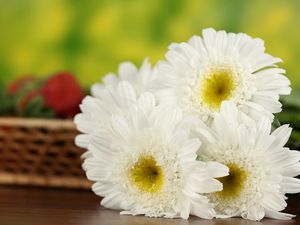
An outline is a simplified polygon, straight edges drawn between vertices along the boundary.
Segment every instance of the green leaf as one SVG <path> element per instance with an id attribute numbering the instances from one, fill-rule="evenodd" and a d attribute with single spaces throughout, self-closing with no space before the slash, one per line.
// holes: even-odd
<path id="1" fill-rule="evenodd" d="M 7 95 L 5 86 L 1 83 L 0 84 L 0 116 L 15 115 L 14 106 L 14 98 L 11 96 Z"/>
<path id="2" fill-rule="evenodd" d="M 280 124 L 290 124 L 291 126 L 292 127 L 297 130 L 300 130 L 300 110 L 299 112 L 289 111 L 286 110 L 277 115 L 276 116 L 280 122 Z"/>
<path id="3" fill-rule="evenodd" d="M 293 89 L 293 90 L 291 94 L 291 95 L 286 96 L 282 96 L 281 99 L 283 103 L 284 107 L 285 109 L 285 107 L 290 108 L 295 108 L 299 110 L 300 112 L 300 91 L 297 89 Z"/>
<path id="4" fill-rule="evenodd" d="M 42 96 L 37 96 L 29 102 L 26 106 L 24 111 L 20 113 L 22 114 L 21 115 L 25 117 L 44 118 L 51 118 L 55 117 L 55 113 L 51 109 L 47 108 L 44 107 L 44 101 Z"/>

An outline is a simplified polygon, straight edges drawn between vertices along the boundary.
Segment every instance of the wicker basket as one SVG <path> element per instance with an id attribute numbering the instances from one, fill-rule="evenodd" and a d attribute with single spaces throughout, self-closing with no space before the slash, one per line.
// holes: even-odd
<path id="1" fill-rule="evenodd" d="M 80 156 L 85 150 L 74 146 L 74 137 L 78 134 L 72 121 L 68 120 L 29 119 L 19 118 L 0 118 L 0 184 L 7 184 L 30 185 L 53 187 L 80 188 L 90 188 L 91 184 L 86 178 L 82 170 Z"/>

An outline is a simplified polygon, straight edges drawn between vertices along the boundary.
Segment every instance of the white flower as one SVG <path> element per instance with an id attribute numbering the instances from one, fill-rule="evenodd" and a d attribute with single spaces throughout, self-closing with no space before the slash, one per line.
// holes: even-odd
<path id="1" fill-rule="evenodd" d="M 124 62 L 119 65 L 118 73 L 117 75 L 113 73 L 109 73 L 102 78 L 103 83 L 98 83 L 91 86 L 91 92 L 93 96 L 101 98 L 102 96 L 102 90 L 107 86 L 116 86 L 119 82 L 124 81 L 128 81 L 134 88 L 135 92 L 138 96 L 142 93 L 151 89 L 151 86 L 157 75 L 157 71 L 156 66 L 152 68 L 148 60 L 149 59 L 145 59 L 143 63 L 139 69 L 131 62 Z"/>
<path id="2" fill-rule="evenodd" d="M 276 113 L 281 111 L 281 105 L 279 101 L 279 95 L 286 95 L 290 93 L 290 82 L 283 74 L 286 72 L 274 65 L 282 60 L 265 53 L 264 42 L 260 39 L 256 38 L 254 39 L 243 33 L 236 34 L 223 31 L 216 31 L 212 28 L 203 30 L 203 38 L 196 36 L 192 37 L 187 43 L 171 44 L 166 55 L 167 61 L 159 63 L 158 68 L 161 74 L 156 85 L 160 89 L 158 93 L 160 101 L 177 104 L 183 109 L 186 114 L 192 114 L 196 115 L 204 121 L 209 124 L 215 112 L 219 110 L 222 101 L 227 100 L 233 101 L 237 105 L 239 109 L 245 112 L 253 118 L 258 119 L 263 114 L 273 119 L 272 113 Z"/>
<path id="3" fill-rule="evenodd" d="M 156 69 L 151 67 L 151 66 L 146 58 L 139 70 L 130 62 L 120 63 L 118 76 L 111 73 L 107 75 L 103 78 L 103 84 L 100 83 L 92 85 L 91 92 L 94 97 L 89 96 L 85 97 L 80 107 L 82 112 L 75 117 L 75 122 L 79 131 L 84 134 L 77 136 L 76 140 L 76 144 L 81 147 L 86 148 L 88 147 L 90 137 L 94 132 L 96 128 L 101 127 L 105 128 L 110 127 L 111 117 L 114 113 L 127 114 L 130 106 L 136 103 L 138 97 L 144 92 L 150 89 L 151 82 L 155 79 L 156 73 Z M 128 82 L 121 82 L 126 81 Z"/>
<path id="4" fill-rule="evenodd" d="M 98 96 L 98 98 L 88 96 L 84 98 L 80 106 L 82 113 L 76 115 L 74 121 L 76 125 L 78 130 L 84 134 L 82 134 L 77 136 L 75 140 L 76 144 L 81 147 L 88 148 L 89 140 L 97 128 L 105 128 L 109 129 L 111 125 L 111 116 L 116 113 L 127 114 L 129 107 L 137 101 L 135 93 L 131 85 L 127 82 L 123 82 L 113 86 L 109 85 L 105 87 L 101 90 L 101 95 Z"/>
<path id="5" fill-rule="evenodd" d="M 97 126 L 92 120 L 89 128 L 95 130 L 89 139 L 88 150 L 93 153 L 85 159 L 83 166 L 89 179 L 96 182 L 92 188 L 96 194 L 104 197 L 101 203 L 104 207 L 125 210 L 120 213 L 136 215 L 141 214 L 152 217 L 180 217 L 187 219 L 190 214 L 205 218 L 212 218 L 215 214 L 214 210 L 207 197 L 201 194 L 222 190 L 222 184 L 214 178 L 228 175 L 228 168 L 216 162 L 201 162 L 196 160 L 197 154 L 200 144 L 199 139 L 189 139 L 190 128 L 194 120 L 190 118 L 183 118 L 180 110 L 163 106 L 155 106 L 155 100 L 153 95 L 149 93 L 143 93 L 126 113 L 115 114 L 111 116 L 110 126 L 106 127 Z M 123 80 L 119 85 L 128 85 L 128 89 L 124 89 L 118 94 L 125 94 L 133 89 L 129 83 Z M 92 113 L 99 116 L 102 112 L 98 112 L 98 108 L 94 108 Z M 77 125 L 81 126 L 81 121 L 77 119 Z"/>
<path id="6" fill-rule="evenodd" d="M 271 133 L 271 123 L 267 118 L 263 117 L 259 120 L 255 121 L 237 110 L 236 106 L 231 102 L 224 102 L 221 106 L 220 113 L 216 113 L 210 131 L 206 128 L 198 127 L 197 131 L 202 143 L 202 147 L 199 156 L 204 160 L 215 161 L 226 165 L 229 169 L 229 176 L 219 179 L 223 184 L 223 190 L 209 195 L 208 196 L 212 202 L 219 217 L 229 217 L 240 216 L 252 220 L 261 220 L 264 216 L 276 219 L 291 219 L 292 215 L 279 212 L 287 207 L 285 193 L 296 193 L 300 191 L 300 180 L 292 177 L 300 174 L 300 151 L 290 150 L 284 146 L 290 136 L 291 130 L 287 125 L 283 125 Z"/>

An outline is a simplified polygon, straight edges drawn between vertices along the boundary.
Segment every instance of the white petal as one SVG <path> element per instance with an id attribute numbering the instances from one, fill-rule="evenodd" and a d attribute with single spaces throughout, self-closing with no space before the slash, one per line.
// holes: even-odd
<path id="1" fill-rule="evenodd" d="M 134 103 L 136 102 L 136 97 L 135 92 L 132 86 L 129 82 L 125 81 L 121 81 L 123 82 L 120 82 L 117 89 L 118 91 L 118 93 L 122 100 L 124 105 L 129 106 Z"/>
<path id="2" fill-rule="evenodd" d="M 111 193 L 105 196 L 101 202 L 101 206 L 102 205 L 107 208 L 118 210 L 122 209 L 120 207 L 119 193 L 115 192 L 113 193 Z"/>
<path id="3" fill-rule="evenodd" d="M 104 84 L 98 83 L 92 85 L 90 91 L 91 89 L 91 95 L 98 98 L 101 98 L 102 91 L 103 91 L 105 87 Z"/>
<path id="4" fill-rule="evenodd" d="M 134 75 L 137 73 L 137 69 L 135 65 L 130 62 L 124 62 L 119 65 L 119 75 L 122 80 L 126 80 L 127 81 L 132 82 L 133 80 Z"/>
<path id="5" fill-rule="evenodd" d="M 260 206 L 253 206 L 247 210 L 247 214 L 243 218 L 256 221 L 260 221 L 265 215 L 265 213 L 264 209 Z"/>
<path id="6" fill-rule="evenodd" d="M 112 125 L 116 133 L 121 139 L 127 143 L 130 143 L 132 134 L 127 122 L 125 118 L 120 116 L 116 116 L 118 115 L 112 117 Z"/>
<path id="7" fill-rule="evenodd" d="M 147 114 L 149 114 L 151 112 L 155 105 L 155 99 L 152 93 L 146 92 L 142 94 L 138 100 L 138 106 Z"/>
<path id="8" fill-rule="evenodd" d="M 81 135 L 77 135 L 75 139 L 75 144 L 80 147 L 85 148 L 87 148 L 89 144 L 90 139 L 89 135 L 83 134 L 79 134 Z"/>
<path id="9" fill-rule="evenodd" d="M 198 154 L 196 154 L 201 144 L 200 140 L 198 139 L 190 139 L 186 145 L 181 148 L 179 154 L 180 159 L 184 162 L 182 163 L 186 163 L 185 160 L 194 161 L 196 159 L 197 155 Z"/>
<path id="10" fill-rule="evenodd" d="M 103 182 L 99 183 L 101 182 L 96 182 L 96 183 L 92 185 L 92 189 L 96 194 L 100 196 L 104 196 L 112 192 L 113 190 L 113 189 L 111 185 L 111 184 Z"/>
<path id="11" fill-rule="evenodd" d="M 279 58 L 272 57 L 271 55 L 265 54 L 263 55 L 262 55 L 260 59 L 256 64 L 252 66 L 253 71 L 256 71 L 266 67 L 272 66 L 276 63 L 281 62 L 283 61 Z"/>
<path id="12" fill-rule="evenodd" d="M 206 167 L 208 174 L 212 177 L 216 178 L 223 177 L 229 175 L 229 171 L 228 167 L 220 163 L 216 162 L 206 162 Z"/>
<path id="13" fill-rule="evenodd" d="M 281 185 L 281 189 L 283 193 L 296 193 L 300 192 L 300 179 L 289 177 L 283 177 L 283 179 Z"/>
<path id="14" fill-rule="evenodd" d="M 187 219 L 189 218 L 190 210 L 190 201 L 191 200 L 187 199 L 186 200 L 182 202 L 180 214 L 180 217 L 183 219 Z"/>
<path id="15" fill-rule="evenodd" d="M 198 36 L 194 36 L 189 40 L 189 44 L 194 47 L 197 52 L 199 52 L 199 54 L 203 56 L 203 55 L 206 56 L 207 56 L 207 53 L 204 45 L 202 39 Z"/>
<path id="16" fill-rule="evenodd" d="M 77 114 L 74 119 L 74 121 L 78 130 L 84 133 L 92 133 L 94 130 L 94 122 L 90 120 L 89 119 L 86 115 L 82 114 Z"/>
<path id="17" fill-rule="evenodd" d="M 198 197 L 196 197 L 192 199 L 191 208 L 191 215 L 194 215 L 200 218 L 207 219 L 211 219 L 215 216 L 215 212 L 211 204 L 209 203 L 203 203 L 203 200 L 197 196 Z"/>
<path id="18" fill-rule="evenodd" d="M 204 29 L 202 33 L 203 35 L 203 40 L 205 44 L 207 51 L 208 51 L 213 48 L 214 48 L 214 44 L 216 33 L 216 31 L 214 29 L 210 28 L 206 29 Z"/>
<path id="19" fill-rule="evenodd" d="M 115 74 L 111 73 L 108 74 L 102 78 L 102 79 L 104 83 L 104 84 L 109 85 L 116 85 L 118 81 L 118 79 Z"/>
<path id="20" fill-rule="evenodd" d="M 289 126 L 290 125 L 283 125 L 281 126 L 272 132 L 272 136 L 275 136 L 277 139 L 278 145 L 283 146 L 286 144 L 291 134 L 292 130 Z"/>
<path id="21" fill-rule="evenodd" d="M 260 105 L 264 106 L 265 109 L 273 113 L 276 113 L 281 112 L 282 108 L 281 109 L 282 105 L 278 100 L 275 100 L 271 98 L 263 96 L 255 96 L 252 98 L 253 102 L 254 102 Z"/>
<path id="22" fill-rule="evenodd" d="M 279 212 L 270 210 L 265 210 L 266 214 L 266 218 L 267 217 L 280 220 L 289 220 L 293 218 L 294 216 L 295 218 L 295 215 L 284 213 Z"/>
<path id="23" fill-rule="evenodd" d="M 279 194 L 281 193 L 269 192 L 270 193 L 265 192 L 263 197 L 261 201 L 261 204 L 265 209 L 270 210 L 280 211 L 284 209 L 287 205 L 287 204 L 284 199 L 283 195 Z"/>

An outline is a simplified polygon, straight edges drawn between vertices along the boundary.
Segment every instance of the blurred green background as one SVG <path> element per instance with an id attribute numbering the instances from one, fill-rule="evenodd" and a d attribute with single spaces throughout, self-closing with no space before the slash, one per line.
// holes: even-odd
<path id="1" fill-rule="evenodd" d="M 152 64 L 163 57 L 170 42 L 185 41 L 195 34 L 200 34 L 203 28 L 210 27 L 235 32 L 244 32 L 255 37 L 260 37 L 265 40 L 268 53 L 283 59 L 284 63 L 280 66 L 286 69 L 294 87 L 300 84 L 299 66 L 300 54 L 300 0 L 287 1 L 283 0 L 271 1 L 254 0 L 250 1 L 236 0 L 215 0 L 205 1 L 193 0 L 189 1 L 163 0 L 144 1 L 138 0 L 104 0 L 98 1 L 60 0 L 0 0 L 0 78 L 6 83 L 17 77 L 28 74 L 34 74 L 40 76 L 45 76 L 58 71 L 72 71 L 84 86 L 88 86 L 92 83 L 99 81 L 100 77 L 110 71 L 116 71 L 120 61 L 130 60 L 137 64 L 141 63 L 144 57 L 149 57 Z"/>

